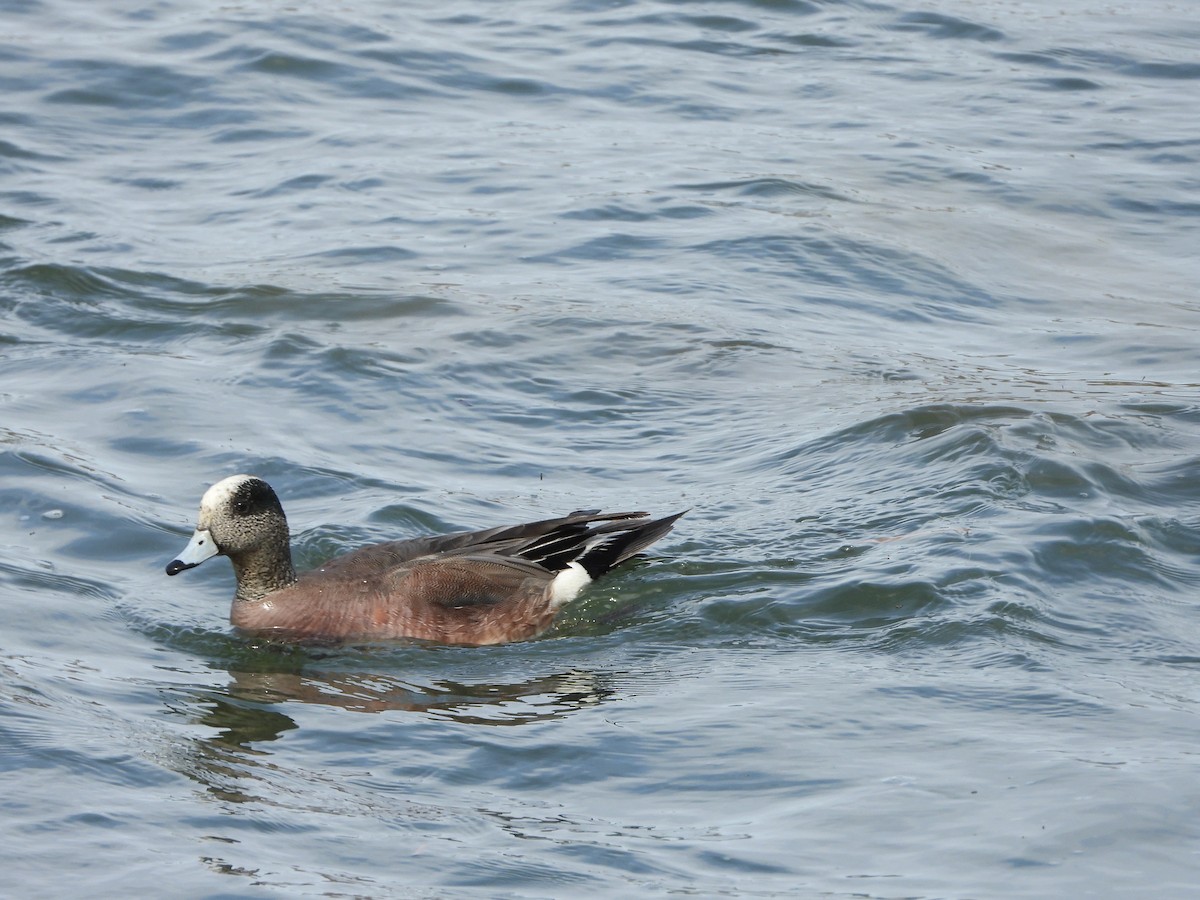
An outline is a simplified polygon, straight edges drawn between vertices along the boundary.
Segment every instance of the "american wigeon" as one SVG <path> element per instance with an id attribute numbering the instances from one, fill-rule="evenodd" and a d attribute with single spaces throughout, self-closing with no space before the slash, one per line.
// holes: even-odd
<path id="1" fill-rule="evenodd" d="M 278 497 L 265 480 L 237 474 L 212 485 L 202 497 L 197 528 L 183 553 L 165 567 L 172 576 L 219 554 L 230 557 L 238 582 L 230 622 L 245 633 L 277 640 L 335 642 L 415 638 L 451 644 L 484 645 L 531 638 L 547 629 L 562 606 L 576 597 L 584 586 L 665 535 L 682 513 L 649 521 L 644 512 L 602 513 L 592 510 L 532 523 L 377 544 L 340 556 L 297 578 L 293 566 L 288 525 Z"/>

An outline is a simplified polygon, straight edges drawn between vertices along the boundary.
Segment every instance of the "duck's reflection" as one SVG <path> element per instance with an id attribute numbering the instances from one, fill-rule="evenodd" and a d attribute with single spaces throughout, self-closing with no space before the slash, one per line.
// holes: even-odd
<path id="1" fill-rule="evenodd" d="M 562 718 L 578 710 L 600 704 L 616 695 L 610 681 L 614 676 L 574 670 L 508 682 L 466 682 L 441 680 L 425 685 L 382 673 L 309 671 L 301 664 L 296 671 L 229 671 L 232 680 L 225 689 L 193 694 L 178 711 L 211 732 L 190 742 L 191 750 L 181 762 L 180 769 L 204 788 L 209 795 L 223 802 L 287 805 L 308 794 L 315 776 L 311 771 L 304 775 L 305 789 L 297 794 L 295 773 L 264 746 L 299 726 L 305 720 L 300 709 L 288 714 L 291 703 L 314 704 L 365 713 L 413 712 L 465 724 L 496 726 L 520 725 Z"/>
<path id="2" fill-rule="evenodd" d="M 207 694 L 200 702 L 199 723 L 218 730 L 214 740 L 226 746 L 246 747 L 256 742 L 271 741 L 298 725 L 280 706 L 289 701 L 336 707 L 354 712 L 379 713 L 391 711 L 416 712 L 465 724 L 508 726 L 559 719 L 573 712 L 605 702 L 614 692 L 608 677 L 579 669 L 517 681 L 476 683 L 442 680 L 423 685 L 382 673 L 289 671 L 257 672 L 229 671 L 232 679 L 224 692 Z"/>
<path id="3" fill-rule="evenodd" d="M 229 689 L 230 695 L 237 698 L 273 703 L 289 700 L 328 705 L 359 712 L 376 713 L 393 710 L 427 713 L 464 723 L 495 725 L 516 725 L 559 718 L 575 710 L 603 702 L 612 692 L 597 675 L 583 671 L 572 671 L 507 683 L 465 683 L 446 680 L 424 685 L 416 685 L 391 676 L 374 673 L 232 673 L 234 680 Z"/>

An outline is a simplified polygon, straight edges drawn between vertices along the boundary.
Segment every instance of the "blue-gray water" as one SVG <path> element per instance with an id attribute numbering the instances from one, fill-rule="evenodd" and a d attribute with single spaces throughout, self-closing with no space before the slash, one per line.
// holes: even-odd
<path id="1" fill-rule="evenodd" d="M 240 3 L 0 0 L 0 732 L 0 893 L 20 897 L 803 896 L 894 898 L 1190 896 L 1200 878 L 1200 227 L 1200 21 L 1189 4 L 768 2 Z M 265 475 L 283 495 L 302 565 L 373 540 L 544 517 L 583 507 L 693 510 L 641 563 L 594 587 L 542 640 L 494 648 L 380 647 L 288 652 L 247 643 L 226 624 L 233 577 L 224 559 L 170 580 L 161 569 L 184 544 L 206 485 L 240 470 Z"/>

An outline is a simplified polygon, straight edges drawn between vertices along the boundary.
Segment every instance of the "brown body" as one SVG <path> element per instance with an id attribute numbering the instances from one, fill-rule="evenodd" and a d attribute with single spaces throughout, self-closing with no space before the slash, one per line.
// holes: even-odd
<path id="1" fill-rule="evenodd" d="M 231 613 L 231 624 L 249 634 L 276 640 L 330 642 L 417 639 L 452 644 L 492 644 L 531 638 L 548 629 L 562 605 L 574 598 L 582 587 L 666 534 L 679 515 L 647 522 L 644 513 L 579 512 L 560 518 L 514 526 L 378 544 L 338 557 L 297 578 L 292 564 L 286 519 L 275 493 L 261 479 L 236 475 L 211 487 L 202 501 L 198 527 L 184 553 L 166 568 L 172 576 L 215 555 L 228 555 L 239 581 Z"/>
<path id="2" fill-rule="evenodd" d="M 313 571 L 300 576 L 296 583 L 255 600 L 234 599 L 230 622 L 243 631 L 259 636 L 290 640 L 349 640 L 368 641 L 410 638 L 453 644 L 491 644 L 531 638 L 549 628 L 558 609 L 552 598 L 552 575 L 534 564 L 483 556 L 425 557 L 402 563 L 405 542 L 366 548 L 338 558 Z"/>

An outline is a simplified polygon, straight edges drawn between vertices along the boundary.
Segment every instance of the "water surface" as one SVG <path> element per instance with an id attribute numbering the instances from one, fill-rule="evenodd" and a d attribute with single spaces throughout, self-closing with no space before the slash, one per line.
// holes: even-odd
<path id="1" fill-rule="evenodd" d="M 5 881 L 13 894 L 252 896 L 668 895 L 919 897 L 1189 895 L 1200 873 L 1196 766 L 1200 493 L 1197 266 L 1200 27 L 1177 6 L 755 2 L 447 2 L 425 11 L 369 2 L 318 10 L 271 3 L 120 5 L 47 0 L 3 5 L 8 38 L 0 54 L 0 597 L 0 750 Z M 594 587 L 540 640 L 497 648 L 277 648 L 240 639 L 226 623 L 233 576 L 222 559 L 169 581 L 161 569 L 185 543 L 204 487 L 241 470 L 265 476 L 284 498 L 301 567 L 370 541 L 539 518 L 587 506 L 692 512 L 642 561 Z"/>

